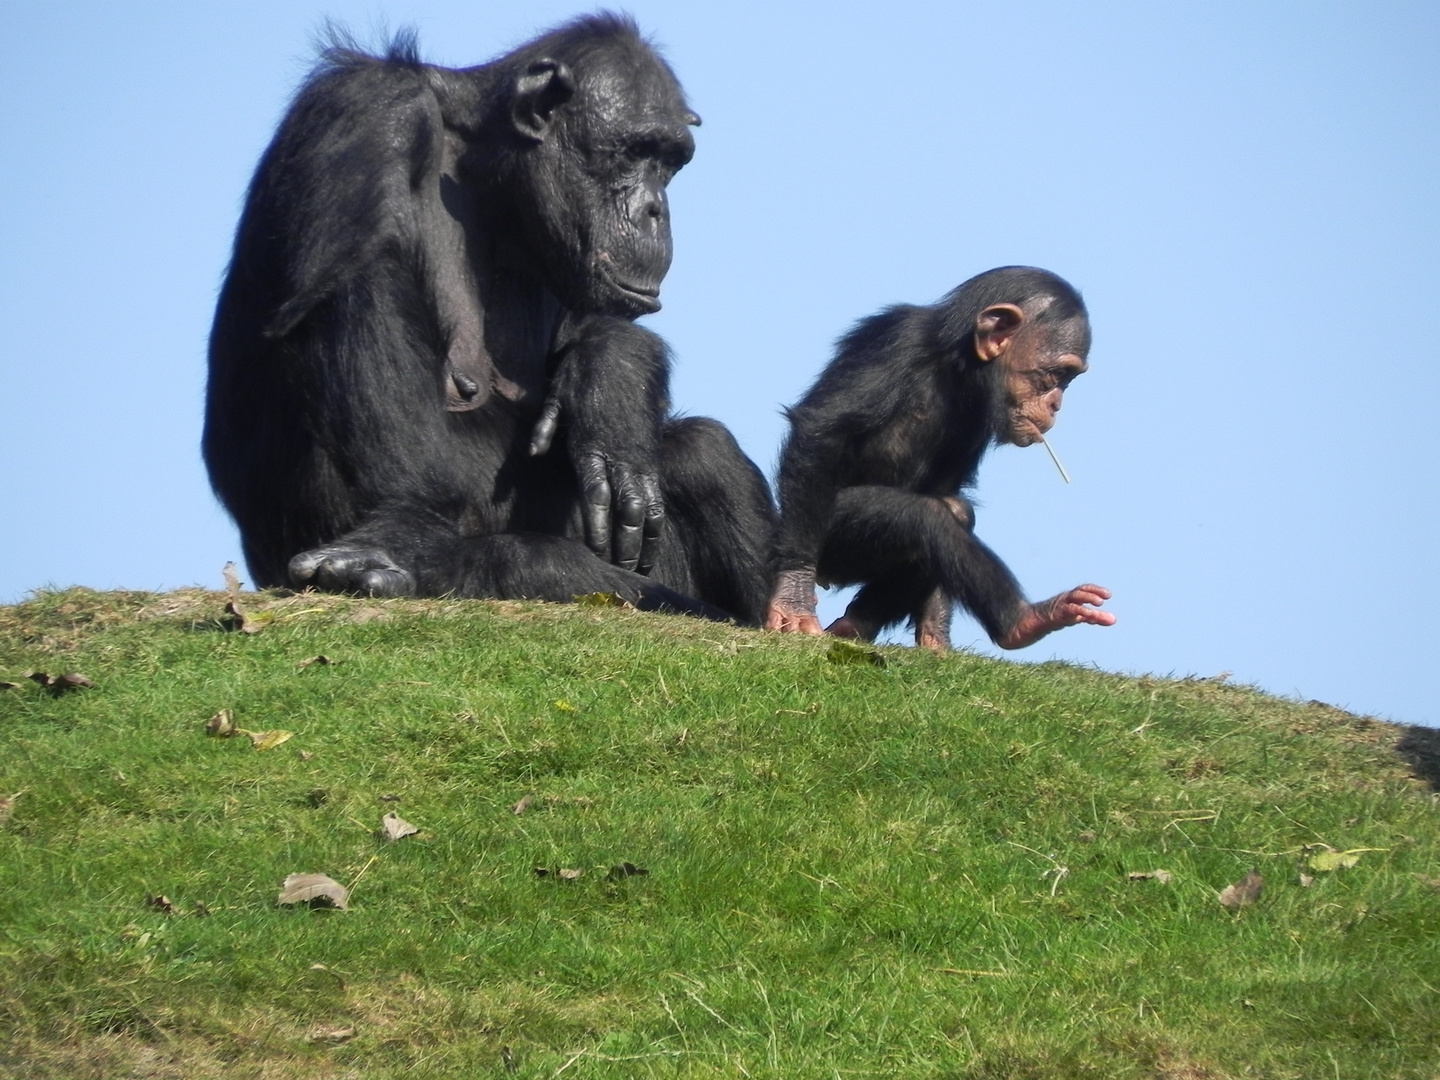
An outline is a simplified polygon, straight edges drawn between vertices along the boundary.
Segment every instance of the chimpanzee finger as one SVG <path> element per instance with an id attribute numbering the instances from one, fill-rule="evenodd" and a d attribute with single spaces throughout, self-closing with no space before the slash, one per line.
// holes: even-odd
<path id="1" fill-rule="evenodd" d="M 664 507 L 659 491 L 657 478 L 652 475 L 641 475 L 638 480 L 645 502 L 641 549 L 636 569 L 639 574 L 648 574 L 653 567 L 658 556 L 665 517 Z"/>
<path id="2" fill-rule="evenodd" d="M 617 465 L 614 470 L 615 515 L 613 560 L 616 565 L 628 570 L 635 570 L 640 557 L 643 541 L 642 528 L 646 506 L 640 487 L 641 479 L 631 472 L 628 466 Z"/>
<path id="3" fill-rule="evenodd" d="M 605 460 L 598 452 L 585 452 L 578 456 L 576 467 L 582 491 L 582 512 L 587 546 L 598 556 L 608 562 L 610 557 L 611 486 L 608 479 Z"/>
<path id="4" fill-rule="evenodd" d="M 547 398 L 533 430 L 529 450 L 530 456 L 539 456 L 545 454 L 550 448 L 557 430 L 560 407 L 558 399 L 552 396 Z"/>
<path id="5" fill-rule="evenodd" d="M 412 596 L 415 591 L 414 580 L 408 572 L 396 567 L 373 568 L 360 575 L 357 583 L 359 592 L 375 597 Z"/>

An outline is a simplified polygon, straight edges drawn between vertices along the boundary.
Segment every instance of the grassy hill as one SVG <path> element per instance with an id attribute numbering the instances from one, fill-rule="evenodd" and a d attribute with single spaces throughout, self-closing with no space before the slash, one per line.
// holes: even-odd
<path id="1" fill-rule="evenodd" d="M 245 595 L 244 631 L 217 593 L 98 593 L 73 589 L 1 610 L 0 723 L 0 1003 L 0 1077 L 769 1077 L 1053 1078 L 1434 1077 L 1440 1072 L 1440 816 L 1432 735 L 1208 680 L 1134 679 L 1059 664 L 1026 665 L 892 648 L 871 652 L 609 607 Z M 276 904 L 283 881 L 318 872 L 349 888 L 348 911 Z M 1255 902 L 1229 909 L 1216 895 L 1255 868 L 1265 881 Z M 30 673 L 82 673 L 94 686 L 42 686 Z M 393 842 L 380 835 L 387 813 L 420 830 Z M 239 733 L 223 739 L 206 728 L 225 709 Z"/>

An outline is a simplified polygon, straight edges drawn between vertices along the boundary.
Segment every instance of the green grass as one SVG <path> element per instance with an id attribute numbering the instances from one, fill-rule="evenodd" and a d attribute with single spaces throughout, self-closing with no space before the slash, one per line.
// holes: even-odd
<path id="1" fill-rule="evenodd" d="M 0 830 L 0 1077 L 651 1077 L 1214 1078 L 1435 1077 L 1440 1071 L 1440 806 L 1394 749 L 1402 738 L 1424 765 L 1425 734 L 1208 680 L 1133 679 L 1059 664 L 1023 665 L 889 647 L 886 667 L 831 662 L 828 643 L 605 608 L 247 596 L 247 607 L 270 619 L 259 634 L 228 630 L 218 593 L 104 594 L 73 589 L 0 609 L 0 677 L 22 685 L 0 691 L 0 795 L 21 792 Z M 282 880 L 294 872 L 322 872 L 353 888 L 349 911 L 277 907 Z M 206 719 L 227 707 L 242 728 L 296 733 L 271 751 L 205 735 Z M 1366 850 L 1355 866 L 1301 881 L 1309 844 Z M 1216 896 L 1253 866 L 1267 879 L 1259 902 L 1233 913 Z M 81 671 L 97 685 L 53 696 L 22 675 Z M 393 844 L 375 835 L 390 810 L 422 830 Z M 606 871 L 628 861 L 649 873 L 611 880 Z M 174 915 L 146 906 L 153 895 L 169 897 Z M 574 882 L 534 870 L 583 869 Z M 1167 869 L 1168 884 L 1126 875 Z"/>

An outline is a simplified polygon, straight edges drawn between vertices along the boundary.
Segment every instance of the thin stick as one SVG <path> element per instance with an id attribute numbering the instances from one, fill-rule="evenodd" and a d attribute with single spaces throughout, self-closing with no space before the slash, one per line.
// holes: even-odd
<path id="1" fill-rule="evenodd" d="M 1045 447 L 1065 483 L 1070 484 L 1072 481 L 1065 468 L 1056 454 L 1052 447 L 1045 438 L 1041 435 L 1040 440 Z"/>

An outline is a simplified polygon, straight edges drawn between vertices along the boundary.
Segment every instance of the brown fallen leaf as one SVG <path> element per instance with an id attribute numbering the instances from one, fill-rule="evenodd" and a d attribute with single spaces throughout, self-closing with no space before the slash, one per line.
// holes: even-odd
<path id="1" fill-rule="evenodd" d="M 314 666 L 329 666 L 335 662 L 325 655 L 321 654 L 303 661 L 298 666 L 302 669 Z"/>
<path id="2" fill-rule="evenodd" d="M 227 602 L 225 610 L 234 622 L 234 628 L 245 634 L 255 634 L 263 630 L 273 619 L 273 615 L 249 615 L 236 600 Z"/>
<path id="3" fill-rule="evenodd" d="M 865 665 L 883 668 L 887 666 L 887 659 L 877 650 L 843 640 L 834 640 L 827 651 L 827 658 L 830 663 L 841 665 Z"/>
<path id="4" fill-rule="evenodd" d="M 23 790 L 8 796 L 0 796 L 0 827 L 8 822 L 13 812 L 15 802 L 26 792 Z"/>
<path id="5" fill-rule="evenodd" d="M 580 878 L 584 874 L 584 869 L 561 868 L 557 874 L 558 878 L 563 881 L 574 881 Z"/>
<path id="6" fill-rule="evenodd" d="M 1150 880 L 1155 880 L 1162 884 L 1168 884 L 1174 876 L 1169 871 L 1160 869 L 1150 871 L 1140 872 L 1131 872 L 1127 874 L 1127 880 L 1133 881 Z"/>
<path id="7" fill-rule="evenodd" d="M 392 812 L 384 815 L 382 819 L 381 835 L 386 841 L 393 842 L 418 833 L 420 829 Z"/>
<path id="8" fill-rule="evenodd" d="M 242 584 L 238 577 L 236 564 L 232 561 L 228 561 L 221 570 L 225 583 L 227 593 L 231 601 L 238 602 Z"/>
<path id="9" fill-rule="evenodd" d="M 1303 888 L 1308 888 L 1312 886 L 1315 880 L 1314 876 L 1300 873 L 1298 878 L 1300 886 Z"/>
<path id="10" fill-rule="evenodd" d="M 243 734 L 250 738 L 253 746 L 257 751 L 266 751 L 279 746 L 293 737 L 293 732 L 278 730 L 256 732 L 237 728 L 238 732 Z"/>
<path id="11" fill-rule="evenodd" d="M 512 808 L 513 815 L 521 815 L 525 813 L 536 797 L 532 794 L 525 794 Z"/>
<path id="12" fill-rule="evenodd" d="M 234 721 L 232 709 L 222 709 L 213 716 L 206 722 L 205 730 L 208 735 L 220 738 L 231 738 L 240 731 Z"/>
<path id="13" fill-rule="evenodd" d="M 78 672 L 70 672 L 56 676 L 52 676 L 42 672 L 27 672 L 26 677 L 34 681 L 53 696 L 57 697 L 69 691 L 85 688 L 94 688 L 95 684 L 84 675 Z"/>
<path id="14" fill-rule="evenodd" d="M 1263 889 L 1264 877 L 1252 868 L 1241 880 L 1228 886 L 1218 894 L 1219 902 L 1229 910 L 1237 910 L 1254 902 L 1260 895 Z"/>
<path id="15" fill-rule="evenodd" d="M 625 862 L 618 865 L 612 866 L 606 876 L 608 881 L 619 881 L 634 876 L 645 876 L 649 875 L 649 870 L 629 862 Z"/>
<path id="16" fill-rule="evenodd" d="M 354 1038 L 358 1032 L 354 1025 L 322 1025 L 312 1029 L 307 1035 L 307 1041 L 313 1043 L 321 1042 L 332 1043 L 342 1043 Z"/>
<path id="17" fill-rule="evenodd" d="M 147 895 L 145 902 L 146 907 L 159 911 L 167 915 L 173 915 L 177 914 L 178 909 L 168 896 L 162 895 Z"/>
<path id="18" fill-rule="evenodd" d="M 290 905 L 306 903 L 313 907 L 333 907 L 343 910 L 347 908 L 349 892 L 346 888 L 325 874 L 306 873 L 288 875 L 277 900 L 278 905 Z"/>

